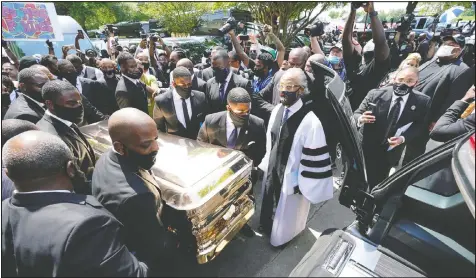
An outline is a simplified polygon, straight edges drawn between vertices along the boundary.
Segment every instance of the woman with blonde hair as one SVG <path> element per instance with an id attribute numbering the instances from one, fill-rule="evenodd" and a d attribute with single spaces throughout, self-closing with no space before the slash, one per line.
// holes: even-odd
<path id="1" fill-rule="evenodd" d="M 418 68 L 420 64 L 421 60 L 421 57 L 419 53 L 412 53 L 408 55 L 406 59 L 402 61 L 397 70 L 391 72 L 384 78 L 380 84 L 380 88 L 388 86 L 393 84 L 396 74 L 403 69 L 409 67 L 413 67 Z"/>

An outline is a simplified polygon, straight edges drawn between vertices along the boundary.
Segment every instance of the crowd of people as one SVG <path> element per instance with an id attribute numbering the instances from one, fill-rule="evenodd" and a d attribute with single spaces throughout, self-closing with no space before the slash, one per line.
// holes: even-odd
<path id="1" fill-rule="evenodd" d="M 2 41 L 7 57 L 2 57 L 2 203 L 2 276 L 52 276 L 69 275 L 132 276 L 175 275 L 179 269 L 175 262 L 183 248 L 162 223 L 163 202 L 160 189 L 151 170 L 160 151 L 157 141 L 160 132 L 170 134 L 241 151 L 253 160 L 253 184 L 262 184 L 262 202 L 259 231 L 269 237 L 272 246 L 283 246 L 304 230 L 310 206 L 332 198 L 335 146 L 338 141 L 332 109 L 324 94 L 327 79 L 318 77 L 313 71 L 313 64 L 319 63 L 333 70 L 346 84 L 346 94 L 354 111 L 356 127 L 361 133 L 369 186 L 374 187 L 389 175 L 391 168 L 404 165 L 425 151 L 428 140 L 445 142 L 474 129 L 474 47 L 469 47 L 461 35 L 455 34 L 436 40 L 427 32 L 415 39 L 415 33 L 398 32 L 394 44 L 389 44 L 377 12 L 371 2 L 364 8 L 370 18 L 372 39 L 361 46 L 353 29 L 357 7 L 353 5 L 339 42 L 332 47 L 327 57 L 322 50 L 322 27 L 315 25 L 310 28 L 310 47 L 293 48 L 288 54 L 278 37 L 271 32 L 271 26 L 264 26 L 261 38 L 250 36 L 251 45 L 229 30 L 230 47 L 213 47 L 202 64 L 194 65 L 183 49 L 167 47 L 160 37 L 144 38 L 138 47 L 118 48 L 111 33 L 107 41 L 107 58 L 87 59 L 84 55 L 68 54 L 74 48 L 64 47 L 61 60 L 56 57 L 51 43 L 47 42 L 48 54 L 28 56 L 18 59 Z M 98 158 L 80 128 L 106 119 L 113 147 Z M 256 232 L 246 224 L 240 233 L 251 238 Z M 392 47 L 408 46 L 396 56 Z M 272 43 L 265 47 L 264 40 Z"/>

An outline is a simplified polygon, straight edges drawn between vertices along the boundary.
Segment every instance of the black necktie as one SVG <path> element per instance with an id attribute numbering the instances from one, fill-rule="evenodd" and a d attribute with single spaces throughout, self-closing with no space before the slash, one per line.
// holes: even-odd
<path id="1" fill-rule="evenodd" d="M 184 98 L 180 98 L 182 99 L 182 105 L 185 121 L 185 126 L 186 124 L 185 128 L 191 127 L 190 126 L 190 119 L 187 106 L 186 101 Z"/>
<path id="2" fill-rule="evenodd" d="M 384 144 L 385 144 L 389 143 L 387 139 L 394 136 L 397 129 L 396 128 L 400 112 L 401 106 L 402 97 L 398 97 L 395 101 L 395 102 L 391 109 L 387 118 L 387 128 L 384 139 Z"/>

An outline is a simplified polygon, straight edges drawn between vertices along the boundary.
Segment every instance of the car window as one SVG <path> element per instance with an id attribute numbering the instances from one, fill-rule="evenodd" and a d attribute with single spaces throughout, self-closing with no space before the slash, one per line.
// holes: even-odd
<path id="1" fill-rule="evenodd" d="M 44 55 L 48 54 L 48 48 L 45 41 L 9 41 L 10 48 L 15 55 L 19 58 L 26 56 L 30 56 L 35 54 L 39 54 Z M 75 43 L 75 38 L 77 34 L 65 33 L 63 41 L 52 41 L 56 57 L 62 57 L 62 46 L 66 45 L 70 45 Z M 79 40 L 80 47 L 82 52 L 88 49 L 95 49 L 89 39 Z M 74 54 L 75 52 L 71 51 L 67 54 Z"/>
<path id="2" fill-rule="evenodd" d="M 421 18 L 419 21 L 417 26 L 416 29 L 423 29 L 427 20 L 426 18 Z"/>
<path id="3" fill-rule="evenodd" d="M 443 160 L 437 163 L 431 165 L 419 171 L 410 184 L 437 194 L 443 196 L 451 196 L 459 192 L 451 167 L 451 157 Z"/>

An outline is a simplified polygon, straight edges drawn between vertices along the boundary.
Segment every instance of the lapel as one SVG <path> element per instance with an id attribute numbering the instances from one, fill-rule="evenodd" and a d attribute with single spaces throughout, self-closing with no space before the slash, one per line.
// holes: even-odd
<path id="1" fill-rule="evenodd" d="M 247 143 L 248 139 L 249 128 L 249 120 L 248 125 L 248 126 L 244 127 L 241 128 L 237 140 L 235 147 L 236 150 L 240 150 L 243 149 L 243 145 Z M 245 146 L 246 148 L 246 145 Z"/>
<path id="2" fill-rule="evenodd" d="M 417 99 L 414 94 L 415 93 L 411 92 L 408 97 L 407 101 L 400 117 L 397 123 L 397 128 L 399 128 L 404 125 L 409 123 L 414 119 L 414 115 L 416 111 L 417 105 Z"/>
<path id="3" fill-rule="evenodd" d="M 196 74 L 195 74 L 193 79 L 192 82 L 192 88 L 193 90 L 197 90 L 199 89 L 198 86 L 198 81 L 197 77 L 198 78 Z"/>
<path id="4" fill-rule="evenodd" d="M 196 99 L 195 96 L 194 92 L 192 90 L 190 97 L 191 108 L 192 112 L 191 119 L 190 119 L 192 123 L 197 117 L 198 112 L 198 104 Z"/>
<path id="5" fill-rule="evenodd" d="M 220 96 L 219 91 L 220 84 L 216 81 L 216 78 L 213 78 L 213 79 L 210 86 L 210 96 L 208 96 L 212 99 L 215 99 L 220 100 Z"/>
<path id="6" fill-rule="evenodd" d="M 166 103 L 164 106 L 165 109 L 167 109 L 167 111 L 164 111 L 171 117 L 169 118 L 171 126 L 178 126 L 179 128 L 184 130 L 185 129 L 183 125 L 180 122 L 177 117 L 176 110 L 178 109 L 182 109 L 182 107 L 175 107 L 173 98 L 173 94 L 172 90 L 169 90 L 167 93 Z"/>
<path id="7" fill-rule="evenodd" d="M 232 75 L 225 91 L 225 94 L 223 103 L 227 104 L 226 103 L 227 96 L 230 90 L 236 87 L 234 80 L 235 75 L 233 72 Z"/>
<path id="8" fill-rule="evenodd" d="M 219 121 L 219 123 L 216 128 L 217 128 L 216 135 L 216 139 L 219 143 L 219 145 L 227 147 L 227 140 L 226 121 L 227 115 L 226 111 L 221 117 Z"/>
<path id="9" fill-rule="evenodd" d="M 376 121 L 380 123 L 379 125 L 381 125 L 386 126 L 387 122 L 387 119 L 390 107 L 392 101 L 393 89 L 388 89 L 382 94 L 378 104 L 377 103 L 378 111 L 376 115 Z"/>
<path id="10" fill-rule="evenodd" d="M 63 134 L 65 137 L 69 137 L 70 139 L 78 142 L 83 145 L 90 154 L 90 155 L 95 153 L 85 141 L 86 139 L 78 134 L 71 128 L 67 126 L 62 122 L 47 114 L 45 114 L 45 120 L 52 124 L 55 128 L 61 131 L 59 133 Z M 94 155 L 90 156 L 94 158 Z"/>

